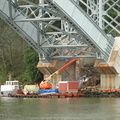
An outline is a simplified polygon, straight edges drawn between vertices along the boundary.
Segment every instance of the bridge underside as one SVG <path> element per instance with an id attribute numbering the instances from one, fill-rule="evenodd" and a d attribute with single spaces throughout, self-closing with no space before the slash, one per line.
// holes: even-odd
<path id="1" fill-rule="evenodd" d="M 94 63 L 94 66 L 96 69 L 100 74 L 100 88 L 103 89 L 119 89 L 120 87 L 120 62 L 119 64 L 120 58 L 120 37 L 116 37 L 115 39 L 115 43 L 113 47 L 112 53 L 110 59 L 110 61 L 106 64 L 101 64 L 99 60 L 92 59 L 92 61 L 96 61 Z M 51 83 L 53 84 L 53 89 L 55 89 L 59 81 L 70 81 L 79 80 L 81 77 L 81 68 L 83 65 L 82 59 L 78 61 L 77 61 L 71 65 L 63 71 L 57 75 L 55 76 L 51 79 Z M 64 60 L 66 61 L 60 60 L 53 60 L 50 64 L 46 64 L 41 61 L 40 60 L 37 66 L 40 71 L 44 74 L 44 79 L 45 79 L 53 73 L 63 66 L 70 61 L 68 60 Z M 91 64 L 89 59 L 88 62 L 84 64 Z"/>
<path id="2" fill-rule="evenodd" d="M 115 52 L 117 43 L 111 35 L 108 35 L 104 32 L 111 34 L 115 33 L 114 36 L 120 34 L 119 27 L 119 9 L 120 5 L 119 4 L 119 0 L 113 1 L 115 0 L 105 0 L 104 2 L 100 0 L 95 1 L 93 0 L 87 0 L 86 2 L 83 0 L 41 0 L 36 2 L 32 2 L 29 0 L 0 0 L 0 17 L 18 33 L 28 44 L 32 46 L 37 53 L 38 53 L 40 62 L 39 61 L 38 68 L 45 74 L 51 74 L 60 67 L 65 64 L 65 61 L 58 61 L 61 59 L 70 60 L 68 59 L 79 58 L 79 59 L 86 58 L 95 58 L 98 62 L 95 63 L 95 67 L 98 69 L 101 74 L 101 87 L 111 88 L 118 87 L 115 82 L 120 72 L 118 67 L 116 67 L 119 62 L 114 60 L 115 55 L 119 56 L 119 52 Z M 66 71 L 66 74 L 62 73 L 58 78 L 60 80 L 63 78 L 71 80 L 71 75 L 73 81 L 79 76 L 78 74 L 76 78 L 76 68 L 74 63 L 71 70 L 74 70 L 70 73 Z M 115 14 L 115 16 L 111 16 L 109 13 L 111 9 Z M 53 63 L 54 69 L 50 66 L 48 66 Z M 81 8 L 84 6 L 85 11 Z M 107 17 L 109 21 L 106 20 Z"/>

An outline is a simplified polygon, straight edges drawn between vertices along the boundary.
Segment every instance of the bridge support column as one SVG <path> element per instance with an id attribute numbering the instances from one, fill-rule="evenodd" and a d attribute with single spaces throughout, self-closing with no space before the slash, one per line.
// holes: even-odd
<path id="1" fill-rule="evenodd" d="M 58 74 L 57 74 L 51 78 L 50 82 L 52 85 L 52 89 L 56 89 L 56 87 L 59 81 L 73 81 L 79 78 L 80 70 L 80 61 L 78 61 L 80 60 L 76 61 L 71 64 L 63 70 Z M 37 67 L 44 75 L 44 80 L 52 74 L 65 65 L 70 61 L 68 60 L 69 61 L 56 60 L 52 60 L 51 63 L 47 64 L 46 64 L 41 61 L 40 60 L 37 66 Z"/>
<path id="2" fill-rule="evenodd" d="M 120 88 L 120 76 L 116 74 L 101 74 L 100 78 L 101 76 L 101 88 L 104 89 L 116 89 Z"/>
<path id="3" fill-rule="evenodd" d="M 109 62 L 106 64 L 101 64 L 97 59 L 94 66 L 97 70 L 98 70 L 101 75 L 100 76 L 100 85 L 101 89 L 119 89 L 120 87 L 120 37 L 116 37 L 118 38 L 115 38 L 115 42 L 112 52 Z"/>

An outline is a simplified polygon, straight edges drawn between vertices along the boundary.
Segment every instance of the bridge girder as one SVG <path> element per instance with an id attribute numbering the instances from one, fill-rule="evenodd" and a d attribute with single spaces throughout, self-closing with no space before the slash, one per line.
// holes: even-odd
<path id="1" fill-rule="evenodd" d="M 37 35 L 37 41 L 35 45 L 38 49 L 37 51 L 39 55 L 40 60 L 46 61 L 46 59 L 49 63 L 51 59 L 68 58 L 80 58 L 97 57 L 97 56 L 101 57 L 101 52 L 99 49 L 95 48 L 93 44 L 88 44 L 85 39 L 86 39 L 82 33 L 78 34 L 76 30 L 65 20 L 62 19 L 57 13 L 54 9 L 44 2 L 44 0 L 40 0 L 41 3 L 35 3 L 31 2 L 28 0 L 8 0 L 10 1 L 9 10 L 11 20 L 15 22 L 30 22 L 36 26 L 37 32 L 36 37 Z M 86 7 L 86 11 L 92 18 L 102 29 L 106 31 L 107 27 L 109 26 L 113 28 L 118 34 L 120 34 L 118 29 L 119 27 L 118 25 L 114 26 L 112 21 L 111 24 L 106 25 L 105 23 L 105 19 L 100 16 L 104 14 L 104 16 L 110 16 L 106 14 L 109 10 L 107 9 L 103 12 L 103 7 L 101 8 L 102 10 L 100 12 L 100 7 L 102 6 L 107 4 L 108 5 L 110 4 L 108 0 L 105 0 L 107 1 L 100 3 L 103 5 L 99 6 L 99 0 L 87 0 L 86 4 L 84 0 L 75 0 L 78 4 L 83 5 Z M 17 14 L 12 14 L 12 11 L 11 6 L 13 6 L 20 12 Z M 113 20 L 117 25 L 118 21 L 118 16 L 116 16 L 117 17 Z M 116 0 L 117 5 L 119 6 L 119 0 Z M 109 9 L 113 9 L 115 5 L 114 3 L 112 8 L 111 6 Z M 22 18 L 19 16 L 23 15 L 24 17 Z M 115 10 L 116 14 L 117 13 L 119 11 Z M 108 32 L 111 34 L 112 32 L 113 31 Z M 99 10 L 99 14 L 98 15 L 98 10 Z M 24 4 L 22 3 L 20 2 L 24 2 Z M 113 1 L 115 0 L 110 0 Z"/>

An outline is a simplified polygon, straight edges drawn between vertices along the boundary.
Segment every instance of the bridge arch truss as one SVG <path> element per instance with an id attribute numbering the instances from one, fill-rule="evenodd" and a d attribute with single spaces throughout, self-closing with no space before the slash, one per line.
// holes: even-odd
<path id="1" fill-rule="evenodd" d="M 120 5 L 120 0 L 66 0 L 66 4 L 70 5 L 74 8 L 67 8 L 63 7 L 64 3 L 63 4 L 64 0 L 40 0 L 36 2 L 32 2 L 29 0 L 2 0 L 0 3 L 0 17 L 18 32 L 36 51 L 39 55 L 39 59 L 45 62 L 50 62 L 50 60 L 55 59 L 66 58 L 64 59 L 73 58 L 88 58 L 93 57 L 98 59 L 104 62 L 108 62 L 112 49 L 114 42 L 113 36 L 120 35 L 120 27 L 119 23 L 120 17 L 119 13 Z M 74 10 L 80 12 L 80 17 L 84 17 L 84 20 L 80 23 L 82 24 L 77 23 L 78 16 L 71 16 L 71 12 L 75 14 Z M 99 36 L 94 37 L 93 33 Z M 112 10 L 114 14 L 110 13 L 110 10 Z"/>

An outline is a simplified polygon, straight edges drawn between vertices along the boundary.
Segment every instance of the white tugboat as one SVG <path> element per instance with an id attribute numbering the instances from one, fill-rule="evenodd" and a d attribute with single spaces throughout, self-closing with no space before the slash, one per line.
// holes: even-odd
<path id="1" fill-rule="evenodd" d="M 9 96 L 11 94 L 16 94 L 19 88 L 19 81 L 6 81 L 4 85 L 1 85 L 1 94 L 4 96 Z"/>

